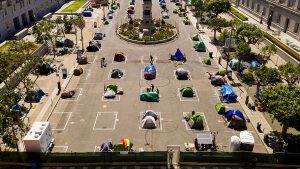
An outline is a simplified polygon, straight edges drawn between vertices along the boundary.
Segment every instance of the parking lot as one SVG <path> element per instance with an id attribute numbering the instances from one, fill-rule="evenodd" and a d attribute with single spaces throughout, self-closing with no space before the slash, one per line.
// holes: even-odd
<path id="1" fill-rule="evenodd" d="M 139 45 L 130 43 L 119 39 L 115 33 L 115 28 L 121 21 L 124 22 L 124 16 L 129 0 L 125 0 L 121 2 L 121 9 L 114 14 L 114 19 L 107 25 L 101 27 L 100 31 L 106 33 L 106 37 L 102 42 L 102 46 L 101 50 L 95 53 L 90 52 L 86 54 L 89 62 L 87 65 L 79 65 L 83 68 L 84 72 L 81 76 L 73 76 L 67 88 L 76 90 L 76 94 L 73 98 L 69 99 L 60 100 L 50 117 L 51 126 L 54 133 L 55 141 L 55 146 L 53 151 L 60 152 L 85 152 L 98 151 L 97 146 L 111 139 L 115 143 L 120 142 L 122 138 L 128 138 L 133 142 L 135 150 L 153 151 L 166 150 L 167 145 L 180 145 L 181 150 L 184 150 L 184 143 L 193 143 L 197 133 L 209 133 L 213 131 L 217 132 L 216 140 L 219 151 L 229 151 L 230 137 L 234 135 L 239 135 L 239 131 L 228 128 L 222 116 L 216 113 L 214 105 L 220 101 L 217 92 L 218 88 L 211 85 L 205 72 L 215 72 L 219 70 L 215 64 L 209 65 L 202 64 L 202 59 L 209 54 L 204 52 L 199 53 L 194 50 L 191 35 L 197 32 L 191 25 L 187 26 L 182 24 L 182 19 L 170 13 L 171 18 L 173 22 L 175 21 L 180 33 L 179 37 L 172 41 L 163 44 L 151 45 Z M 141 128 L 141 113 L 147 110 L 152 110 L 159 113 L 159 127 L 154 130 L 146 130 Z M 205 120 L 205 126 L 203 130 L 193 130 L 189 128 L 183 118 L 184 114 L 193 110 L 201 114 Z M 142 102 L 139 98 L 140 91 L 150 86 L 152 84 L 159 89 L 160 102 Z M 154 65 L 157 70 L 157 79 L 150 81 L 143 79 L 143 71 L 145 66 L 149 64 L 150 54 L 155 58 Z M 114 99 L 103 99 L 104 87 L 110 84 L 114 84 L 123 89 L 124 94 L 119 96 Z M 169 53 L 174 54 L 177 48 L 184 52 L 187 58 L 187 62 L 181 65 L 174 64 L 169 59 Z M 255 141 L 254 152 L 267 152 L 250 123 L 247 123 L 247 130 L 253 134 Z M 177 80 L 173 72 L 178 68 L 186 68 L 191 76 L 191 80 Z M 195 97 L 187 99 L 180 96 L 179 90 L 185 86 L 191 86 L 196 94 Z M 113 62 L 113 55 L 119 51 L 125 52 L 126 58 L 126 63 L 119 63 Z M 120 79 L 114 79 L 110 78 L 110 71 L 117 68 L 123 70 L 125 76 Z M 153 9 L 154 17 L 158 17 L 160 13 L 158 3 L 153 1 Z M 225 105 L 230 109 L 238 109 L 243 111 L 238 102 Z M 141 17 L 141 3 L 139 0 L 136 5 L 137 7 L 136 17 Z M 100 60 L 104 56 L 108 67 L 100 68 Z M 173 9 L 173 4 L 167 1 L 170 9 Z"/>

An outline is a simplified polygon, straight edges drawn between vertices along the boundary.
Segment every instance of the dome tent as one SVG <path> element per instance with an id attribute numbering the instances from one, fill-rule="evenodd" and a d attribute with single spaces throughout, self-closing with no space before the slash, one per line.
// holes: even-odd
<path id="1" fill-rule="evenodd" d="M 188 71 L 182 68 L 178 68 L 175 73 L 176 75 L 178 80 L 185 80 L 189 79 L 189 76 Z"/>
<path id="2" fill-rule="evenodd" d="M 203 121 L 203 117 L 201 115 L 197 114 L 198 115 L 194 114 L 196 115 L 192 115 L 188 122 L 189 125 L 191 129 L 197 129 L 201 130 L 204 129 Z"/>
<path id="3" fill-rule="evenodd" d="M 223 85 L 221 89 L 222 98 L 225 103 L 231 103 L 236 102 L 237 96 L 234 91 L 232 87 L 233 86 L 227 85 Z"/>
<path id="4" fill-rule="evenodd" d="M 151 116 L 147 116 L 143 118 L 142 123 L 142 128 L 147 129 L 155 129 L 156 127 L 155 119 Z"/>
<path id="5" fill-rule="evenodd" d="M 195 45 L 194 47 L 196 51 L 201 52 L 206 52 L 206 48 L 204 42 L 200 41 L 198 41 Z"/>
<path id="6" fill-rule="evenodd" d="M 198 34 L 193 34 L 192 36 L 192 40 L 195 41 L 199 41 L 199 37 Z"/>
<path id="7" fill-rule="evenodd" d="M 115 92 L 117 92 L 118 88 L 118 86 L 116 85 L 111 84 L 107 86 L 107 89 L 112 90 Z"/>
<path id="8" fill-rule="evenodd" d="M 145 67 L 144 74 L 144 78 L 147 80 L 152 80 L 156 78 L 156 69 L 154 65 L 148 65 Z"/>
<path id="9" fill-rule="evenodd" d="M 224 115 L 228 123 L 228 127 L 236 129 L 242 129 L 246 128 L 246 122 L 244 117 L 242 113 L 238 110 L 230 110 L 226 112 L 225 111 Z"/>
<path id="10" fill-rule="evenodd" d="M 229 62 L 229 67 L 234 70 L 237 70 L 238 64 L 238 60 L 236 59 L 231 59 Z"/>
<path id="11" fill-rule="evenodd" d="M 125 56 L 123 52 L 116 52 L 114 57 L 114 61 L 119 62 L 125 61 L 126 57 L 125 59 Z"/>
<path id="12" fill-rule="evenodd" d="M 144 116 L 144 117 L 149 116 L 153 117 L 155 120 L 155 122 L 158 118 L 158 117 L 157 113 L 152 110 L 147 110 Z"/>
<path id="13" fill-rule="evenodd" d="M 123 72 L 119 69 L 113 69 L 111 73 L 111 78 L 119 78 L 123 77 Z"/>
<path id="14" fill-rule="evenodd" d="M 215 106 L 215 110 L 216 110 L 218 114 L 224 114 L 225 112 L 225 105 L 222 103 L 217 103 Z"/>
<path id="15" fill-rule="evenodd" d="M 211 65 L 211 61 L 210 58 L 206 57 L 203 59 L 203 63 L 207 65 Z"/>
<path id="16" fill-rule="evenodd" d="M 194 92 L 192 88 L 190 87 L 185 87 L 180 90 L 182 97 L 193 97 L 194 96 Z"/>
<path id="17" fill-rule="evenodd" d="M 154 102 L 158 102 L 159 100 L 159 96 L 157 92 L 144 92 L 140 94 L 140 100 L 143 101 Z"/>
<path id="18" fill-rule="evenodd" d="M 181 52 L 179 48 L 178 48 L 173 56 L 172 54 L 170 59 L 173 61 L 181 61 L 185 62 L 186 61 L 185 54 Z"/>

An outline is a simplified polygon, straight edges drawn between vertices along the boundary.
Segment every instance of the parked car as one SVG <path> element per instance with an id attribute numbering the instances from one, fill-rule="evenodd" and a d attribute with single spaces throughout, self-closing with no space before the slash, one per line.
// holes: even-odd
<path id="1" fill-rule="evenodd" d="M 95 32 L 93 39 L 94 40 L 102 40 L 105 36 L 105 34 L 101 32 Z"/>

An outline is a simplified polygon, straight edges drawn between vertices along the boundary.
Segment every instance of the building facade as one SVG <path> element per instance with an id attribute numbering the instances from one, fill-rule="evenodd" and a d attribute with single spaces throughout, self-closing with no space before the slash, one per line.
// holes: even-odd
<path id="1" fill-rule="evenodd" d="M 0 43 L 17 32 L 27 27 L 33 23 L 37 20 L 41 19 L 44 15 L 57 9 L 63 4 L 65 0 L 0 0 Z"/>
<path id="2" fill-rule="evenodd" d="M 236 0 L 232 2 L 234 2 L 236 6 L 240 7 L 258 17 L 259 18 L 263 18 L 264 23 L 265 25 L 267 21 L 270 21 L 272 26 L 279 30 L 288 34 L 299 40 L 300 40 L 300 0 Z"/>

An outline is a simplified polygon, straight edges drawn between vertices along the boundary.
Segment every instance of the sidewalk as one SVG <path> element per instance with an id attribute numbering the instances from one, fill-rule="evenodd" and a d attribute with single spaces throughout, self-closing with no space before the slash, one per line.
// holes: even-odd
<path id="1" fill-rule="evenodd" d="M 242 87 L 234 87 L 236 93 L 238 97 L 238 100 L 248 118 L 249 118 L 251 123 L 256 131 L 259 137 L 262 141 L 268 153 L 273 153 L 272 149 L 265 144 L 263 139 L 264 137 L 264 133 L 268 133 L 273 130 L 272 129 L 266 120 L 261 112 L 255 111 L 250 110 L 245 104 L 246 97 L 247 95 L 247 91 Z M 215 46 L 211 44 L 211 40 L 207 34 L 207 31 L 211 31 L 209 30 L 203 30 L 206 32 L 200 34 L 200 37 L 203 41 L 207 48 L 209 52 L 213 52 L 214 53 L 213 60 L 217 63 L 218 63 L 218 59 L 222 56 Z M 191 12 L 188 7 L 188 13 L 187 15 L 191 22 L 194 27 L 196 27 L 196 23 L 197 21 L 195 17 L 194 18 Z M 256 128 L 256 126 L 258 122 L 262 124 L 261 126 L 264 131 L 263 133 L 259 133 Z M 222 59 L 221 61 L 221 65 L 217 64 L 216 64 L 219 68 L 220 69 L 224 69 L 226 65 L 226 61 Z M 234 83 L 239 84 L 237 83 L 241 83 L 233 72 L 232 77 L 233 78 L 232 85 Z M 252 103 L 254 102 L 250 97 L 248 102 Z M 199 29 L 203 29 L 201 25 L 199 25 Z M 228 69 L 230 70 L 230 66 Z"/>
<path id="2" fill-rule="evenodd" d="M 271 29 L 267 29 L 267 27 L 266 22 L 263 22 L 263 24 L 260 24 L 260 18 L 258 18 L 249 12 L 245 10 L 240 7 L 237 7 L 235 6 L 236 9 L 247 16 L 248 16 L 248 20 L 247 23 L 252 23 L 257 25 L 263 30 L 279 40 L 284 44 L 288 46 L 297 53 L 300 54 L 300 41 L 299 41 L 287 34 L 271 26 Z M 295 46 L 294 45 L 298 47 L 299 49 L 298 51 L 291 46 Z"/>

